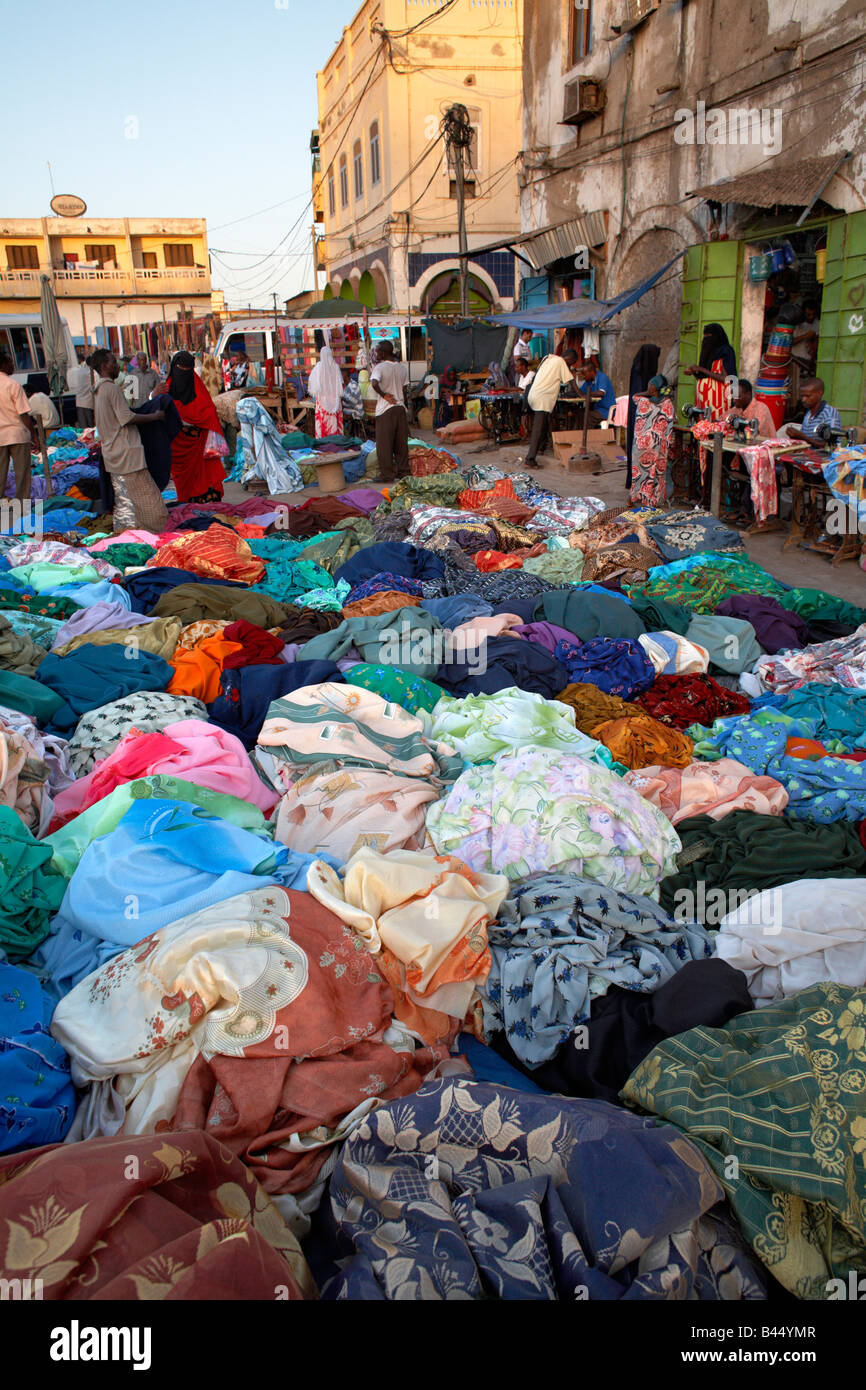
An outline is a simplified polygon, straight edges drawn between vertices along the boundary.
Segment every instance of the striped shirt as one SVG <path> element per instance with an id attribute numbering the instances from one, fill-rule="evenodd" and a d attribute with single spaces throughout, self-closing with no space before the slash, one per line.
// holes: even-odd
<path id="1" fill-rule="evenodd" d="M 799 427 L 803 433 L 813 438 L 816 437 L 818 428 L 823 425 L 827 425 L 833 430 L 841 432 L 843 428 L 840 413 L 826 401 L 822 401 L 821 406 L 817 412 L 807 411 L 801 426 Z"/>

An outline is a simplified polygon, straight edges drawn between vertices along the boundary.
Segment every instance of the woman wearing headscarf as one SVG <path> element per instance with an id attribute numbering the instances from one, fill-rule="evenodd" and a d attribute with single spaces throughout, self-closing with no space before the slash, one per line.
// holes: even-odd
<path id="1" fill-rule="evenodd" d="M 629 402 L 627 418 L 626 447 L 627 469 L 626 486 L 630 489 L 632 482 L 632 458 L 636 413 L 635 397 L 646 391 L 650 380 L 657 371 L 660 352 L 659 346 L 652 344 L 644 344 L 636 353 L 631 367 L 628 390 Z"/>
<path id="2" fill-rule="evenodd" d="M 708 419 L 717 420 L 726 416 L 731 404 L 731 394 L 727 385 L 728 379 L 737 376 L 736 356 L 723 327 L 717 323 L 709 323 L 704 327 L 699 362 L 684 369 L 684 374 L 696 377 L 695 402 L 698 407 L 710 409 Z"/>
<path id="3" fill-rule="evenodd" d="M 675 415 L 673 400 L 667 392 L 667 383 L 664 375 L 654 375 L 648 383 L 646 393 L 638 393 L 633 399 L 636 410 L 634 442 L 634 463 L 630 499 L 634 505 L 657 508 L 665 506 L 668 462 Z"/>
<path id="4" fill-rule="evenodd" d="M 215 433 L 226 448 L 213 399 L 195 371 L 195 363 L 191 352 L 179 351 L 172 359 L 165 390 L 173 399 L 181 419 L 181 430 L 172 443 L 172 478 L 175 484 L 179 502 L 200 502 L 217 501 L 222 498 L 225 473 L 221 458 L 212 448 L 214 441 L 208 437 Z"/>
<path id="5" fill-rule="evenodd" d="M 344 388 L 343 378 L 329 345 L 325 344 L 321 349 L 318 363 L 311 372 L 308 385 L 309 394 L 315 399 L 315 433 L 317 438 L 324 438 L 335 435 L 343 435 L 342 395 Z"/>

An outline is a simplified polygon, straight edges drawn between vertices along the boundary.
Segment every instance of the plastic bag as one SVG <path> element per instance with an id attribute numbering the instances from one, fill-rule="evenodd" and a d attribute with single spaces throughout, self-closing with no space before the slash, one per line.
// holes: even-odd
<path id="1" fill-rule="evenodd" d="M 216 431 L 210 430 L 207 436 L 205 448 L 205 455 L 215 455 L 221 458 L 227 457 L 229 453 L 229 447 L 222 433 Z"/>

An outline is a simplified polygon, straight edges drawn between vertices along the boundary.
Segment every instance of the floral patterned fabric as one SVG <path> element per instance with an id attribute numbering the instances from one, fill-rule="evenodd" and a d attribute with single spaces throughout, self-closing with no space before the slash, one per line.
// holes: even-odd
<path id="1" fill-rule="evenodd" d="M 644 396 L 637 396 L 634 401 L 636 409 L 632 458 L 632 478 L 631 499 L 633 503 L 654 507 L 664 506 L 666 498 L 667 472 L 670 443 L 675 417 L 674 403 L 669 397 L 656 401 Z"/>
<path id="2" fill-rule="evenodd" d="M 384 1106 L 365 1118 L 345 1144 L 331 1182 L 330 1238 L 341 1260 L 322 1292 L 325 1299 L 436 1301 L 491 1298 L 521 1300 L 759 1300 L 765 1297 L 763 1278 L 720 1201 L 721 1189 L 695 1148 L 668 1126 L 659 1126 L 600 1101 L 529 1095 L 486 1083 L 448 1080 L 428 1084 L 408 1100 Z"/>
<path id="3" fill-rule="evenodd" d="M 572 711 L 565 705 L 517 687 L 511 687 L 494 694 L 484 694 L 457 699 L 446 696 L 440 699 L 433 712 L 432 736 L 446 743 L 469 762 L 476 764 L 486 762 L 507 751 L 517 751 L 529 745 L 546 747 L 592 759 L 611 767 L 614 761 L 605 747 L 576 729 Z"/>
<path id="4" fill-rule="evenodd" d="M 651 892 L 658 881 L 672 872 L 680 842 L 669 821 L 613 773 L 585 759 L 553 750 L 529 746 L 514 754 L 502 754 L 492 764 L 466 769 L 445 798 L 434 805 L 427 816 L 427 831 L 437 852 L 456 854 L 477 870 L 503 873 L 513 881 L 533 872 L 565 866 L 606 886 L 633 892 Z"/>
<path id="5" fill-rule="evenodd" d="M 866 990 L 821 982 L 782 1002 L 736 1018 L 723 1029 L 700 1027 L 661 1043 L 634 1072 L 622 1092 L 627 1101 L 679 1127 L 699 1147 L 725 1189 L 740 1226 L 760 1259 L 781 1285 L 800 1299 L 827 1300 L 831 1278 L 844 1281 L 838 1297 L 846 1298 L 848 1273 L 857 1278 L 866 1266 L 863 1212 L 866 1201 L 866 1116 L 862 1107 L 866 1083 Z M 733 1177 L 729 1157 L 736 1157 L 738 1177 Z"/>

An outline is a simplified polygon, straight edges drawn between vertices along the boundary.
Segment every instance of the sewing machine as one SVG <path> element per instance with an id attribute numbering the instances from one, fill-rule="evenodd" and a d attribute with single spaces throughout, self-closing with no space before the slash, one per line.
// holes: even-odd
<path id="1" fill-rule="evenodd" d="M 726 424 L 731 428 L 733 441 L 739 445 L 745 445 L 758 437 L 759 425 L 757 418 L 747 418 L 732 414 L 727 419 Z"/>
<path id="2" fill-rule="evenodd" d="M 709 407 L 700 408 L 690 404 L 684 404 L 681 409 L 681 413 L 683 417 L 687 422 L 690 427 L 698 421 L 709 417 Z"/>
<path id="3" fill-rule="evenodd" d="M 847 445 L 852 446 L 857 443 L 857 429 L 838 430 L 826 424 L 818 427 L 815 433 L 831 450 Z"/>

